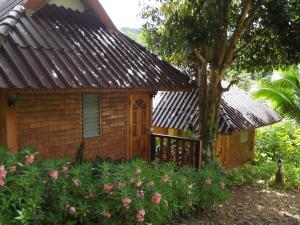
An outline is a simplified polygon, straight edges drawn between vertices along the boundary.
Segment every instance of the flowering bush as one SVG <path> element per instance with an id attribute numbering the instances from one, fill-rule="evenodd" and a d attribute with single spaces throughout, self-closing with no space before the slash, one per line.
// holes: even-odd
<path id="1" fill-rule="evenodd" d="M 7 149 L 1 147 L 0 152 L 0 224 L 107 224 L 165 224 L 171 217 L 185 215 L 191 213 L 198 208 L 206 208 L 226 199 L 228 195 L 221 176 L 218 171 L 213 168 L 205 168 L 200 173 L 189 167 L 177 168 L 172 164 L 161 165 L 157 163 L 150 165 L 138 160 L 117 164 L 106 162 L 99 164 L 88 162 L 78 165 L 71 164 L 65 159 L 37 161 L 38 153 L 31 148 L 26 148 L 15 156 L 9 155 Z"/>

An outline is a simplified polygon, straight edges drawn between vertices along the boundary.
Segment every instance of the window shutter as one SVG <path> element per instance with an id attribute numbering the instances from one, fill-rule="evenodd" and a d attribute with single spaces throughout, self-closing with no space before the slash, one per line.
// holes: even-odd
<path id="1" fill-rule="evenodd" d="M 89 138 L 98 137 L 100 133 L 100 112 L 99 95 L 97 94 L 83 94 L 83 138 Z"/>

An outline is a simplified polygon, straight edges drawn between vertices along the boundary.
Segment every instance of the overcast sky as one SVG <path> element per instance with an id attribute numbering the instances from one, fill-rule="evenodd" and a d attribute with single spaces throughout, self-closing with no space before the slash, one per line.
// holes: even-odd
<path id="1" fill-rule="evenodd" d="M 100 0 L 101 3 L 110 17 L 118 28 L 123 27 L 139 28 L 140 27 L 142 22 L 139 20 L 138 15 L 140 13 L 139 0 Z"/>

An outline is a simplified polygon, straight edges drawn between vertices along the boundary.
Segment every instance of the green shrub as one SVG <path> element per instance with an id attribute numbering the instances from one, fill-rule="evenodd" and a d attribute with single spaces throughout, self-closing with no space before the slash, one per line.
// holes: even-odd
<path id="1" fill-rule="evenodd" d="M 281 158 L 285 164 L 290 164 L 299 165 L 300 159 L 300 126 L 292 121 L 287 121 L 279 123 L 269 126 L 257 130 L 256 139 L 256 160 L 261 161 L 265 161 L 267 160 L 272 161 L 276 161 Z"/>
<path id="2" fill-rule="evenodd" d="M 227 183 L 230 185 L 241 185 L 245 184 L 249 185 L 253 185 L 260 181 L 264 181 L 264 184 L 269 186 L 276 187 L 275 180 L 275 174 L 277 170 L 277 159 L 283 159 L 283 172 L 285 180 L 284 188 L 289 189 L 295 189 L 300 188 L 300 126 L 290 121 L 286 121 L 274 125 L 259 129 L 258 128 L 256 139 L 256 155 L 254 163 L 246 165 L 236 170 L 227 173 Z"/>
<path id="3" fill-rule="evenodd" d="M 161 165 L 157 163 L 150 165 L 140 160 L 133 160 L 129 162 L 116 164 L 109 162 L 98 163 L 92 162 L 86 162 L 82 164 L 71 164 L 65 159 L 37 161 L 38 154 L 31 148 L 26 148 L 15 156 L 9 155 L 7 148 L 0 148 L 0 224 L 71 224 L 150 224 L 157 225 L 166 223 L 171 217 L 187 215 L 191 213 L 197 208 L 205 209 L 227 199 L 229 194 L 224 188 L 223 174 L 214 167 L 208 167 L 199 172 L 189 167 L 177 168 L 171 163 Z"/>

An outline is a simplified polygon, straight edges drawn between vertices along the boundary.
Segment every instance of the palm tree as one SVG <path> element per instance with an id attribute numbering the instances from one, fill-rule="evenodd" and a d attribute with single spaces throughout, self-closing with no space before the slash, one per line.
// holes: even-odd
<path id="1" fill-rule="evenodd" d="M 280 73 L 279 79 L 273 80 L 262 80 L 260 84 L 261 88 L 253 94 L 255 97 L 266 100 L 272 103 L 272 106 L 284 116 L 288 118 L 293 119 L 300 123 L 300 76 L 298 68 L 290 68 L 289 70 L 281 72 Z"/>

